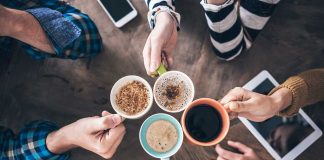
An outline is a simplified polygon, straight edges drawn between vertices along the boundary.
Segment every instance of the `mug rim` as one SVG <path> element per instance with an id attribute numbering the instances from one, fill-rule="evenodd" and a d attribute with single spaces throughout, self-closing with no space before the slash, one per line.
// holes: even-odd
<path id="1" fill-rule="evenodd" d="M 225 108 L 217 101 L 213 99 L 209 98 L 199 98 L 201 99 L 197 99 L 191 103 L 190 104 L 183 113 L 181 117 L 181 123 L 185 137 L 192 143 L 196 145 L 203 146 L 211 146 L 215 145 L 219 143 L 224 139 L 227 134 L 229 130 L 230 125 L 230 121 L 229 116 Z M 189 110 L 201 104 L 207 104 L 211 106 L 217 110 L 219 112 L 222 119 L 222 129 L 218 136 L 213 140 L 208 142 L 202 142 L 195 139 L 191 136 L 187 130 L 186 124 L 185 123 L 185 119 Z"/>
<path id="2" fill-rule="evenodd" d="M 117 81 L 116 81 L 111 90 L 110 95 L 110 102 L 112 107 L 117 114 L 128 119 L 138 119 L 145 115 L 151 108 L 153 104 L 153 94 L 152 89 L 149 83 L 143 78 L 139 76 L 133 75 L 128 75 L 121 78 Z M 115 101 L 115 97 L 117 92 L 120 88 L 121 87 L 127 83 L 131 82 L 132 81 L 138 81 L 144 84 L 148 91 L 149 100 L 146 109 L 134 115 L 128 115 L 122 112 L 116 104 Z"/>
<path id="3" fill-rule="evenodd" d="M 187 108 L 192 102 L 194 98 L 195 93 L 195 89 L 192 81 L 190 77 L 186 74 L 180 71 L 166 71 L 168 72 L 164 73 L 160 76 L 158 78 L 155 82 L 153 88 L 153 96 L 156 103 L 159 107 L 160 108 L 166 112 L 173 113 L 177 113 L 181 112 Z M 189 82 L 188 80 L 190 86 L 192 90 L 192 95 L 189 100 L 189 103 L 185 106 L 181 108 L 178 110 L 176 110 L 172 111 L 167 109 L 157 101 L 156 94 L 155 94 L 157 82 L 167 75 L 168 74 L 175 74 L 173 73 L 178 73 L 184 77 L 189 80 Z"/>
<path id="4" fill-rule="evenodd" d="M 140 143 L 145 152 L 151 156 L 156 158 L 160 158 L 161 159 L 170 157 L 177 153 L 180 149 L 182 145 L 184 137 L 182 127 L 179 121 L 174 117 L 168 114 L 164 113 L 156 113 L 158 114 L 154 114 L 145 119 L 145 120 L 142 124 L 139 131 L 139 137 Z M 169 153 L 169 154 L 162 157 L 162 156 L 160 157 L 150 152 L 144 147 L 142 137 L 141 135 L 143 131 L 144 124 L 148 123 L 148 119 L 149 120 L 153 118 L 157 116 L 167 117 L 175 121 L 178 124 L 174 124 L 174 123 L 167 120 L 168 121 L 173 124 L 179 133 L 181 135 L 178 135 L 178 140 L 174 147 L 178 147 L 177 148 L 173 148 L 169 151 L 165 153 Z M 158 119 L 161 120 L 166 120 L 164 119 Z M 177 144 L 179 143 L 180 145 Z M 152 124 L 151 122 L 150 124 Z"/>

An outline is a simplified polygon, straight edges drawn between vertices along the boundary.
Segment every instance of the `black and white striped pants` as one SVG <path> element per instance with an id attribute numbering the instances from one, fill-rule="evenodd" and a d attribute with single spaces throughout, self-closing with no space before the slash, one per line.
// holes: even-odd
<path id="1" fill-rule="evenodd" d="M 228 0 L 222 5 L 217 5 L 209 4 L 205 2 L 207 0 L 202 0 L 201 3 L 204 9 L 207 22 L 209 27 L 211 43 L 212 43 L 215 54 L 221 59 L 229 61 L 233 59 L 239 55 L 243 50 L 251 47 L 252 43 L 255 39 L 258 34 L 264 27 L 270 18 L 276 6 L 280 0 Z M 150 11 L 153 11 L 162 6 L 168 7 L 170 9 L 174 11 L 175 9 L 175 0 L 145 0 L 146 3 Z M 152 12 L 153 16 L 156 12 Z M 236 2 L 240 1 L 240 3 Z"/>
<path id="2" fill-rule="evenodd" d="M 220 58 L 228 61 L 233 59 L 241 53 L 245 49 L 250 48 L 252 43 L 268 21 L 272 14 L 276 6 L 280 0 L 240 0 L 239 3 L 233 0 L 228 0 L 225 4 L 218 6 L 205 3 L 204 0 L 201 3 L 205 11 L 205 15 L 209 27 L 210 37 L 214 52 Z"/>

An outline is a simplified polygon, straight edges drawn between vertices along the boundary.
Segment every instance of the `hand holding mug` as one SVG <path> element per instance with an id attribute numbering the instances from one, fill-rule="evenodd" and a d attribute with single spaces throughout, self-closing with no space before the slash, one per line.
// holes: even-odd
<path id="1" fill-rule="evenodd" d="M 291 92 L 285 88 L 280 89 L 270 96 L 264 95 L 246 90 L 237 86 L 224 96 L 220 102 L 225 108 L 229 113 L 230 117 L 233 118 L 238 116 L 243 117 L 256 122 L 260 122 L 272 117 L 285 108 L 291 104 L 292 96 Z"/>
<path id="2" fill-rule="evenodd" d="M 76 147 L 81 147 L 97 154 L 101 156 L 106 159 L 111 158 L 116 151 L 124 136 L 126 132 L 120 116 L 116 114 L 111 114 L 107 111 L 103 111 L 101 117 L 98 116 L 85 118 L 79 120 L 56 131 L 49 134 L 46 140 L 47 145 L 48 149 L 54 153 L 59 154 Z"/>
<path id="3" fill-rule="evenodd" d="M 156 19 L 156 23 L 155 27 L 151 32 L 147 40 L 143 50 L 144 65 L 148 75 L 154 74 L 156 70 L 157 70 L 161 63 L 161 55 L 164 51 L 166 57 L 167 63 L 172 66 L 173 60 L 172 52 L 175 47 L 177 38 L 177 32 L 176 23 L 172 16 L 165 12 L 162 12 L 157 15 Z"/>

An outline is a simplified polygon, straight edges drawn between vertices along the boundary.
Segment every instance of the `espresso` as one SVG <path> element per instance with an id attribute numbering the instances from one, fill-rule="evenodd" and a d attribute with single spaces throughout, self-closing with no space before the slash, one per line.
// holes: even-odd
<path id="1" fill-rule="evenodd" d="M 155 122 L 154 122 L 148 127 L 146 135 L 146 139 L 148 144 L 151 148 L 157 152 L 166 152 L 172 149 L 175 145 L 177 143 L 178 137 L 177 131 L 174 125 L 168 121 L 164 120 L 159 120 Z"/>
<path id="2" fill-rule="evenodd" d="M 185 124 L 188 131 L 191 137 L 192 137 L 196 140 L 202 142 L 209 142 L 214 140 L 220 134 L 222 126 L 222 121 L 221 117 L 219 113 L 216 109 L 211 106 L 206 104 L 202 104 L 194 107 L 188 111 L 187 115 L 185 119 Z"/>

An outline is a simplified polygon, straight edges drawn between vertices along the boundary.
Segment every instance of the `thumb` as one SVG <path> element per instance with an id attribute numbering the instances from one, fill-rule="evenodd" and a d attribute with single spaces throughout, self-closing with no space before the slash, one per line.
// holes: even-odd
<path id="1" fill-rule="evenodd" d="M 237 149 L 241 152 L 244 153 L 248 152 L 252 149 L 247 146 L 239 142 L 231 141 L 226 142 L 228 143 L 228 145 Z"/>
<path id="2" fill-rule="evenodd" d="M 251 109 L 250 105 L 247 104 L 247 101 L 234 101 L 227 103 L 225 106 L 225 108 L 229 108 L 230 111 L 235 112 L 243 112 L 250 111 Z"/>
<path id="3" fill-rule="evenodd" d="M 115 127 L 121 123 L 122 121 L 121 117 L 117 114 L 112 114 L 110 115 L 104 116 L 97 119 L 95 119 L 94 126 L 95 131 L 100 131 L 110 129 Z"/>

